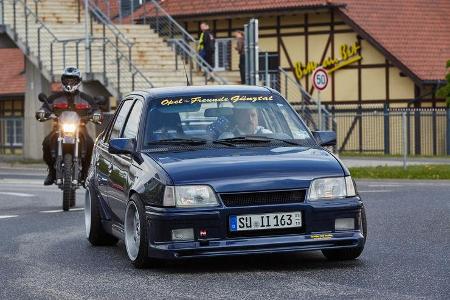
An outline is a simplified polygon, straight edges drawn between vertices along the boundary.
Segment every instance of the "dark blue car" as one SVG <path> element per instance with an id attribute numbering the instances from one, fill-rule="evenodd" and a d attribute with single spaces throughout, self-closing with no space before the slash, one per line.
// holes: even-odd
<path id="1" fill-rule="evenodd" d="M 136 267 L 142 267 L 153 260 L 198 257 L 321 250 L 328 259 L 356 259 L 363 250 L 367 233 L 364 206 L 347 169 L 335 156 L 324 148 L 335 143 L 336 135 L 332 132 L 311 132 L 299 116 L 282 96 L 274 90 L 261 87 L 237 86 L 210 86 L 154 89 L 134 92 L 122 100 L 112 121 L 96 142 L 86 188 L 85 218 L 87 239 L 94 245 L 114 245 L 120 239 L 124 241 L 128 256 Z"/>

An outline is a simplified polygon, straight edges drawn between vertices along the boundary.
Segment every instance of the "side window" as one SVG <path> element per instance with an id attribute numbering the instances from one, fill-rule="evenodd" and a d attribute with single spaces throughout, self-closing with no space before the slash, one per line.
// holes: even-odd
<path id="1" fill-rule="evenodd" d="M 113 139 L 119 137 L 127 116 L 133 103 L 133 100 L 129 99 L 131 100 L 125 100 L 125 101 L 121 107 L 116 119 L 113 125 L 110 135 L 109 139 Z"/>
<path id="2" fill-rule="evenodd" d="M 141 101 L 136 101 L 135 104 L 132 109 L 124 128 L 122 135 L 123 138 L 136 138 L 138 133 L 139 127 L 139 123 L 143 105 Z"/>

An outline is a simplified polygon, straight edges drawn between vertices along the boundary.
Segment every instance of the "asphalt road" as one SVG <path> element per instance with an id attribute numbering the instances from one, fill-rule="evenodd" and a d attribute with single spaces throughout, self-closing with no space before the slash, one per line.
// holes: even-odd
<path id="1" fill-rule="evenodd" d="M 62 193 L 54 187 L 47 188 L 41 185 L 42 180 L 40 171 L 26 171 L 0 170 L 0 299 L 79 299 L 83 298 L 132 299 L 158 298 L 235 299 L 302 299 L 321 298 L 446 299 L 450 299 L 450 181 L 359 181 L 358 186 L 366 205 L 369 233 L 365 251 L 358 260 L 346 262 L 329 262 L 318 252 L 193 260 L 171 263 L 160 267 L 141 270 L 134 269 L 128 261 L 123 242 L 113 247 L 92 247 L 85 238 L 83 212 L 83 191 L 78 192 L 77 210 L 64 213 L 60 211 Z"/>

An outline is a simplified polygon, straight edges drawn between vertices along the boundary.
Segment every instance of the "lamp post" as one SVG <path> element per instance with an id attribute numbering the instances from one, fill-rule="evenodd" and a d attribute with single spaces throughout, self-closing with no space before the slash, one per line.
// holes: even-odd
<path id="1" fill-rule="evenodd" d="M 87 74 L 91 73 L 90 58 L 90 41 L 89 22 L 89 4 L 88 0 L 84 0 L 85 12 L 85 71 Z"/>

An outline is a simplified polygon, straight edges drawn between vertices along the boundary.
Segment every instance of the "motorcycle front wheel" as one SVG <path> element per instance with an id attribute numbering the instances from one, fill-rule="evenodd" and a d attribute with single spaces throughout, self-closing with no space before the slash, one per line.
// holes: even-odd
<path id="1" fill-rule="evenodd" d="M 75 191 L 72 187 L 72 168 L 73 170 L 72 164 L 73 166 L 72 154 L 68 153 L 67 152 L 64 156 L 63 180 L 63 211 L 68 211 L 70 207 L 73 207 L 75 203 Z"/>

